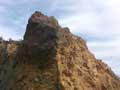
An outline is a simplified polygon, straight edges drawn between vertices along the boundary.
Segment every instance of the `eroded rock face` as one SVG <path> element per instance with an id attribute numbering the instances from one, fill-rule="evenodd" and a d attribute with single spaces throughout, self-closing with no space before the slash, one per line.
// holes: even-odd
<path id="1" fill-rule="evenodd" d="M 11 60 L 13 59 L 13 61 L 8 63 L 10 68 L 6 70 L 9 75 L 5 75 L 6 77 L 5 83 L 7 81 L 9 82 L 7 83 L 0 84 L 2 88 L 0 89 L 3 90 L 120 90 L 120 81 L 117 76 L 113 73 L 107 65 L 100 60 L 97 60 L 94 56 L 88 49 L 86 45 L 86 42 L 80 37 L 74 35 L 70 32 L 68 28 L 63 28 L 59 25 L 57 20 L 53 17 L 49 17 L 37 11 L 30 18 L 27 25 L 26 32 L 24 36 L 24 40 L 20 43 L 19 44 L 16 49 L 12 49 L 13 52 L 8 52 L 9 57 L 7 58 Z"/>

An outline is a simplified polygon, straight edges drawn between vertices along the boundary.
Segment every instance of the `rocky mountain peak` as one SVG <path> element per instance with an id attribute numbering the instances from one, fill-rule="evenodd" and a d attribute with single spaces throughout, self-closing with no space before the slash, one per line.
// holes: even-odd
<path id="1" fill-rule="evenodd" d="M 11 45 L 13 51 L 12 53 L 12 57 L 6 55 L 6 60 L 9 61 L 1 65 L 0 70 L 2 70 L 0 73 L 0 86 L 1 90 L 120 90 L 120 80 L 108 66 L 108 65 L 104 63 L 100 60 L 96 59 L 94 55 L 91 53 L 87 47 L 86 42 L 80 37 L 74 35 L 70 32 L 69 28 L 62 28 L 54 17 L 50 17 L 45 15 L 40 12 L 36 11 L 29 19 L 23 41 L 19 41 L 18 45 L 17 43 Z M 3 54 L 1 54 L 0 58 L 2 61 L 3 57 Z M 8 51 L 7 53 L 9 55 L 11 55 Z M 11 51 L 11 48 L 7 49 Z"/>
<path id="2" fill-rule="evenodd" d="M 49 17 L 45 15 L 38 11 L 37 11 L 33 14 L 32 15 L 29 20 L 28 22 L 34 24 L 32 23 L 36 23 L 48 25 L 54 27 L 60 26 L 58 24 L 58 22 L 53 16 Z"/>
<path id="3" fill-rule="evenodd" d="M 50 42 L 51 40 L 56 39 L 59 31 L 60 26 L 59 25 L 57 20 L 53 17 L 48 17 L 45 15 L 44 15 L 40 12 L 36 11 L 30 18 L 28 22 L 28 23 L 25 35 L 24 36 L 24 41 L 28 42 L 30 47 L 30 45 L 31 45 L 31 46 L 42 44 L 46 42 Z M 33 45 L 30 44 L 35 44 Z M 51 45 L 50 43 L 49 45 Z"/>

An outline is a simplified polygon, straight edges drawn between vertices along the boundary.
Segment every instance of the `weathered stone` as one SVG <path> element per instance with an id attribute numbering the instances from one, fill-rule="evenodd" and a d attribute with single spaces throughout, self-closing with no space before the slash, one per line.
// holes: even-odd
<path id="1" fill-rule="evenodd" d="M 73 35 L 68 28 L 62 28 L 54 17 L 49 17 L 37 11 L 30 18 L 27 25 L 26 31 L 24 36 L 24 40 L 17 45 L 12 43 L 8 45 L 8 46 L 5 50 L 7 49 L 7 53 L 8 57 L 7 58 L 9 62 L 4 64 L 7 65 L 6 70 L 5 68 L 6 73 L 2 75 L 0 72 L 0 76 L 0 86 L 0 90 L 120 90 L 120 81 L 119 79 L 112 71 L 107 65 L 100 60 L 97 60 L 94 56 L 88 49 L 86 45 L 86 42 L 80 37 Z M 0 66 L 0 70 L 5 70 L 1 67 L 4 67 L 4 65 Z M 4 57 L 0 57 L 1 61 Z M 5 77 L 4 81 L 1 77 Z M 2 52 L 0 56 L 1 56 L 3 54 Z"/>

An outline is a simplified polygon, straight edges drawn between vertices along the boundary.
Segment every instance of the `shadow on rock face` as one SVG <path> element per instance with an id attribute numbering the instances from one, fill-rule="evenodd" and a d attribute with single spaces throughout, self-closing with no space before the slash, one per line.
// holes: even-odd
<path id="1" fill-rule="evenodd" d="M 58 38 L 58 30 L 59 28 L 51 26 L 48 21 L 52 20 L 51 19 L 51 18 L 46 19 L 42 14 L 38 13 L 37 13 L 31 17 L 28 23 L 25 35 L 24 34 L 24 39 L 22 45 L 18 48 L 21 50 L 17 50 L 21 52 L 17 53 L 21 55 L 18 55 L 21 60 L 23 60 L 24 63 L 35 64 L 40 67 L 46 67 L 44 66 L 48 65 L 54 61 L 52 61 L 56 55 L 56 50 Z M 39 19 L 35 17 L 39 17 L 41 19 Z"/>

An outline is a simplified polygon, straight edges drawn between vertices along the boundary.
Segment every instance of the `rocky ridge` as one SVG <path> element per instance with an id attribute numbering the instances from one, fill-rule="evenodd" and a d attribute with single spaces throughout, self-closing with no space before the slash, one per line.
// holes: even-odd
<path id="1" fill-rule="evenodd" d="M 100 60 L 96 59 L 94 55 L 89 51 L 86 45 L 86 42 L 80 37 L 74 35 L 70 32 L 69 28 L 62 28 L 54 17 L 49 17 L 45 15 L 44 15 L 40 12 L 36 11 L 29 19 L 23 41 L 8 43 L 10 44 L 5 47 L 1 47 L 0 50 L 5 49 L 4 54 L 2 50 L 1 52 L 0 59 L 0 86 L 1 90 L 120 90 L 120 81 L 118 77 L 114 74 L 107 64 L 103 63 L 102 60 Z"/>

